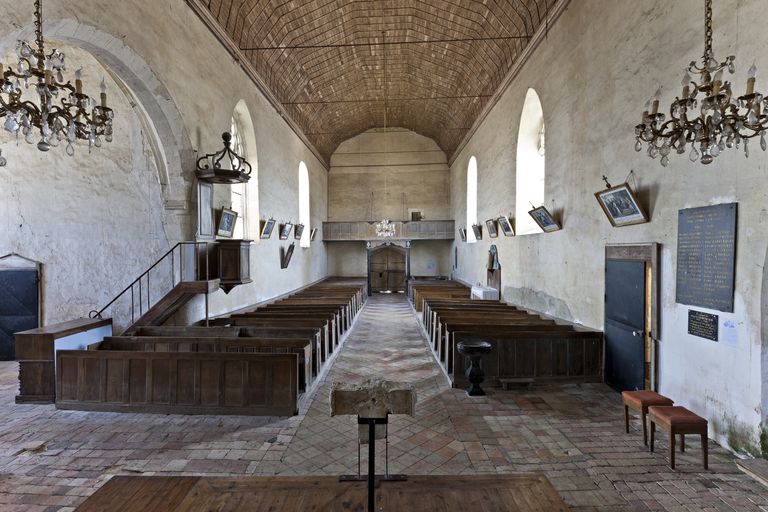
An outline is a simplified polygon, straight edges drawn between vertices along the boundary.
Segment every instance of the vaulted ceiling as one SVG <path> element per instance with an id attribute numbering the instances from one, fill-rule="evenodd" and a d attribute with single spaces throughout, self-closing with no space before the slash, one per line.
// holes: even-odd
<path id="1" fill-rule="evenodd" d="M 394 126 L 407 128 L 435 140 L 448 155 L 452 155 L 548 14 L 558 0 L 196 0 L 189 4 L 206 10 L 218 30 L 225 33 L 248 61 L 276 100 L 326 161 L 341 142 L 370 128 Z"/>

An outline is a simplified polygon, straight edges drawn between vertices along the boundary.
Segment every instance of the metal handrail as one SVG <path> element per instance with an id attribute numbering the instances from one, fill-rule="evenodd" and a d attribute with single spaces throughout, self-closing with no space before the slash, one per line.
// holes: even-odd
<path id="1" fill-rule="evenodd" d="M 156 268 L 170 256 L 171 260 L 171 270 L 172 288 L 184 281 L 184 255 L 182 247 L 189 246 L 194 246 L 194 275 L 196 279 L 201 278 L 200 267 L 200 246 L 207 246 L 216 242 L 184 241 L 176 244 L 137 278 L 112 299 L 109 303 L 99 310 L 93 310 L 89 312 L 89 318 L 102 318 L 102 313 L 130 291 L 131 295 L 131 318 L 132 324 L 135 320 L 135 291 L 138 284 L 139 310 L 139 317 L 144 313 L 143 307 L 144 293 L 142 283 L 146 280 L 146 291 L 147 311 L 152 307 L 151 300 L 150 272 Z M 205 251 L 205 280 L 209 279 L 210 274 L 209 263 L 209 257 L 210 251 Z M 179 278 L 176 280 L 175 256 L 177 249 L 179 253 Z"/>

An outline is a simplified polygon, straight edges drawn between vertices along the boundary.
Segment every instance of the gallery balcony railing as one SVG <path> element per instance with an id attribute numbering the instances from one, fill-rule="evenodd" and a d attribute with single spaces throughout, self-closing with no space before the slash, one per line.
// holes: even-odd
<path id="1" fill-rule="evenodd" d="M 323 240 L 328 242 L 335 241 L 365 241 L 388 240 L 453 240 L 455 236 L 455 222 L 451 220 L 437 220 L 433 221 L 390 221 L 394 226 L 395 232 L 394 236 L 388 237 L 377 236 L 376 229 L 376 221 L 328 222 L 323 222 Z"/>

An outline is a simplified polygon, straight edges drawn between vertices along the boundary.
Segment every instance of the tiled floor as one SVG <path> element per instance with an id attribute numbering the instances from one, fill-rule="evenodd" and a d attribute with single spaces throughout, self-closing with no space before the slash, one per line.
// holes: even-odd
<path id="1" fill-rule="evenodd" d="M 419 393 L 416 418 L 397 416 L 390 419 L 390 471 L 414 474 L 448 474 L 544 472 L 574 511 L 768 511 L 768 490 L 739 471 L 728 453 L 714 444 L 710 448 L 710 471 L 702 471 L 698 442 L 691 440 L 685 454 L 679 454 L 677 471 L 667 468 L 666 437 L 662 434 L 654 455 L 644 449 L 636 420 L 631 435 L 624 434 L 620 397 L 604 385 L 547 385 L 521 391 L 488 390 L 489 396 L 469 399 L 463 391 L 449 388 L 420 335 L 417 319 L 402 296 L 375 296 L 364 309 L 325 382 L 302 415 L 292 418 L 174 416 L 58 411 L 52 406 L 16 405 L 17 364 L 0 362 L 0 510 L 70 510 L 114 474 L 212 475 L 337 474 L 357 472 L 356 426 L 353 417 L 329 417 L 328 399 L 330 385 L 333 380 L 358 381 L 375 376 L 414 383 Z"/>

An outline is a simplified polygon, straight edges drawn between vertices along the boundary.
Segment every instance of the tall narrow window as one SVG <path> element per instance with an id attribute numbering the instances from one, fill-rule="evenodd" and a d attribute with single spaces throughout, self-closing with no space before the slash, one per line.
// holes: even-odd
<path id="1" fill-rule="evenodd" d="M 233 238 L 238 239 L 242 239 L 246 238 L 246 232 L 245 227 L 248 221 L 247 208 L 247 183 L 237 183 L 231 185 L 231 208 L 238 213 L 238 215 L 233 233 Z M 231 149 L 237 154 L 248 160 L 242 138 L 242 133 L 238 121 L 234 115 L 231 120 L 231 126 L 230 130 L 232 137 L 232 144 Z"/>
<path id="2" fill-rule="evenodd" d="M 230 132 L 232 136 L 232 144 L 231 149 L 246 159 L 251 165 L 251 172 L 249 182 L 231 185 L 231 196 L 230 200 L 233 210 L 238 211 L 238 219 L 235 226 L 233 237 L 251 239 L 258 243 L 260 226 L 259 221 L 258 184 L 258 168 L 255 129 L 247 106 L 244 100 L 240 100 L 236 106 L 231 119 Z"/>
<path id="3" fill-rule="evenodd" d="M 477 223 L 477 161 L 475 157 L 471 156 L 468 164 L 467 173 L 467 199 L 466 203 L 467 207 L 467 227 L 467 243 L 474 243 L 477 241 L 473 231 L 472 226 Z"/>
<path id="4" fill-rule="evenodd" d="M 543 116 L 543 111 L 539 97 L 533 89 L 528 89 L 521 116 L 518 135 L 516 169 L 516 234 L 520 235 L 541 232 L 541 230 L 528 213 L 534 207 L 542 206 L 545 199 L 545 126 Z"/>
<path id="5" fill-rule="evenodd" d="M 310 233 L 311 229 L 310 220 L 310 190 L 308 170 L 306 164 L 302 161 L 299 166 L 299 174 L 298 178 L 299 184 L 299 222 L 304 225 L 304 230 L 301 237 L 300 244 L 301 247 L 310 247 Z"/>

